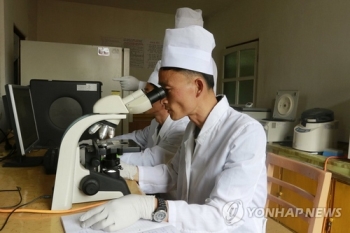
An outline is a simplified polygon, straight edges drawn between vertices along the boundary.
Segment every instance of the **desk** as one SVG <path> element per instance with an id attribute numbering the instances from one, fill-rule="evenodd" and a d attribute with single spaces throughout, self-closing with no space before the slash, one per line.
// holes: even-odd
<path id="1" fill-rule="evenodd" d="M 46 175 L 43 166 L 20 168 L 15 168 L 3 167 L 0 162 L 0 190 L 16 189 L 17 186 L 21 187 L 21 191 L 23 199 L 21 203 L 26 203 L 42 195 L 52 195 L 52 188 L 54 187 L 55 175 Z M 13 213 L 2 232 L 8 232 L 29 233 L 27 232 L 44 233 L 52 232 L 59 233 L 64 232 L 60 219 L 61 216 L 66 214 L 47 214 L 25 213 Z M 18 192 L 0 192 L 0 206 L 6 206 L 15 205 L 19 200 Z M 52 199 L 40 199 L 21 208 L 27 209 L 50 210 Z M 128 185 L 131 193 L 142 194 L 136 182 L 127 180 Z M 2 225 L 9 213 L 0 213 L 0 225 Z M 73 209 L 89 205 L 92 203 L 80 203 L 78 204 L 73 204 Z M 44 149 L 41 153 L 45 153 Z"/>

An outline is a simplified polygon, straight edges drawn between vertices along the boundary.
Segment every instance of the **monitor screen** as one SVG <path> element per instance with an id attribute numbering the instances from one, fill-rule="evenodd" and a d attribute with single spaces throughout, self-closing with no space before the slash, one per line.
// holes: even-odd
<path id="1" fill-rule="evenodd" d="M 7 124 L 6 129 L 12 130 L 14 128 L 14 124 L 13 119 L 10 115 L 7 96 L 5 95 L 3 95 L 2 98 L 4 110 Z"/>
<path id="2" fill-rule="evenodd" d="M 16 149 L 19 156 L 18 161 L 16 161 L 20 163 L 14 166 L 21 166 L 20 162 L 24 166 L 30 166 L 39 165 L 41 161 L 39 160 L 42 158 L 32 158 L 24 159 L 19 157 L 23 157 L 32 150 L 35 145 L 39 140 L 38 132 L 37 130 L 33 106 L 32 102 L 30 89 L 29 86 L 23 86 L 11 84 L 6 84 L 5 87 L 7 103 L 7 106 L 9 121 L 12 122 L 12 129 L 15 137 Z"/>

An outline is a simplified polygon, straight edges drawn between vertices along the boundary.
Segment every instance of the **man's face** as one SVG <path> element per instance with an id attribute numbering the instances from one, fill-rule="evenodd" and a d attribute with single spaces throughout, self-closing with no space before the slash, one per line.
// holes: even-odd
<path id="1" fill-rule="evenodd" d="M 148 114 L 154 114 L 159 111 L 163 109 L 164 109 L 164 107 L 162 103 L 161 104 L 161 100 L 159 100 L 152 104 L 152 108 L 146 111 L 145 113 Z M 144 91 L 146 94 L 152 91 L 153 89 L 154 91 L 154 86 L 152 84 L 148 83 L 147 83 L 144 89 Z"/>
<path id="2" fill-rule="evenodd" d="M 195 112 L 196 106 L 196 87 L 194 83 L 195 78 L 187 77 L 182 73 L 177 71 L 171 70 L 159 70 L 159 82 L 161 86 L 162 86 L 166 93 L 166 97 L 163 102 L 170 115 L 173 120 L 177 120 L 182 118 L 185 116 L 189 116 Z"/>

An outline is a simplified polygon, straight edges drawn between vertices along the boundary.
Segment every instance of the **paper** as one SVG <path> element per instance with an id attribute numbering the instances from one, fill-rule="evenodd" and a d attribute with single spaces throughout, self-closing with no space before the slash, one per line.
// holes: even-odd
<path id="1" fill-rule="evenodd" d="M 128 227 L 121 230 L 114 232 L 117 233 L 179 233 L 179 231 L 173 226 L 168 223 L 163 222 L 161 223 L 157 223 L 147 220 L 140 219 L 139 221 Z M 105 233 L 105 231 L 88 229 L 81 228 L 79 219 L 82 214 L 85 214 L 83 213 L 77 213 L 79 214 L 75 214 L 63 216 L 62 215 L 61 219 L 64 229 L 66 233 Z"/>

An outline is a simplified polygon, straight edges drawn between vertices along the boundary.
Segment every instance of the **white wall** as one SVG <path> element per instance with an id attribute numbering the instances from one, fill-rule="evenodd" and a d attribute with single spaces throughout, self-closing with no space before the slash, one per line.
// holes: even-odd
<path id="1" fill-rule="evenodd" d="M 1 87 L 4 85 L 5 81 L 5 39 L 5 9 L 4 0 L 0 0 L 0 85 Z M 0 90 L 0 94 L 2 94 L 2 87 Z"/>
<path id="2" fill-rule="evenodd" d="M 108 7 L 59 1 L 38 0 L 37 19 L 37 40 L 41 41 L 83 44 L 100 45 L 102 37 L 121 38 L 131 38 L 153 40 L 162 42 L 166 28 L 174 27 L 174 15 L 149 12 L 126 10 Z M 130 67 L 130 74 L 142 80 L 147 81 L 149 76 L 155 67 L 150 69 L 136 68 Z"/>
<path id="3" fill-rule="evenodd" d="M 13 74 L 13 28 L 14 20 L 13 7 L 14 2 L 10 0 L 0 0 L 0 49 L 0 96 L 4 95 L 5 93 L 4 85 L 12 80 Z M 2 101 L 0 101 L 0 128 L 6 131 L 5 127 L 7 125 L 4 112 L 3 107 Z"/>
<path id="4" fill-rule="evenodd" d="M 13 82 L 14 68 L 13 69 L 14 55 L 14 25 L 26 36 L 28 35 L 29 27 L 37 22 L 30 22 L 29 15 L 36 3 L 36 0 L 0 0 L 0 97 L 6 93 L 4 88 L 5 84 Z M 3 108 L 2 101 L 0 101 L 0 129 L 6 130 L 6 124 Z"/>
<path id="5" fill-rule="evenodd" d="M 350 1 L 345 0 L 339 1 L 318 0 L 304 1 L 287 0 L 283 1 L 270 0 L 266 1 L 252 0 L 236 1 L 231 8 L 207 20 L 207 28 L 215 35 L 217 46 L 213 55 L 218 64 L 218 68 L 222 66 L 222 59 L 221 54 L 225 47 L 258 38 L 259 42 L 259 54 L 258 89 L 256 106 L 273 108 L 274 98 L 276 91 L 283 90 L 299 90 L 300 94 L 298 110 L 298 117 L 307 109 L 318 107 L 334 110 L 335 118 L 340 120 L 339 139 L 348 143 L 350 130 L 350 48 L 350 29 L 348 22 L 350 22 Z"/>
<path id="6" fill-rule="evenodd" d="M 298 118 L 304 110 L 316 107 L 328 108 L 333 110 L 337 119 L 340 120 L 339 140 L 348 141 L 350 130 L 350 96 L 349 91 L 350 83 L 349 79 L 350 73 L 349 62 L 350 46 L 348 42 L 350 33 L 348 8 L 350 10 L 350 1 L 344 0 L 335 1 L 323 0 L 286 0 L 282 1 L 272 0 L 261 1 L 257 0 L 233 1 L 233 6 L 205 20 L 204 26 L 214 34 L 217 46 L 214 50 L 213 55 L 219 69 L 219 77 L 221 73 L 222 60 L 221 55 L 225 47 L 259 38 L 259 59 L 257 107 L 273 107 L 275 93 L 279 90 L 300 90 L 300 96 L 298 110 Z M 158 40 L 163 40 L 164 30 L 174 25 L 174 15 L 126 10 L 50 0 L 26 0 L 30 2 L 28 9 L 29 25 L 25 26 L 24 20 L 19 24 L 28 29 L 29 38 L 44 41 L 61 42 L 85 44 L 99 44 L 102 36 L 140 38 Z M 0 35 L 0 75 L 1 89 L 6 82 L 5 78 L 11 75 L 12 69 L 8 69 L 12 62 L 7 62 L 7 57 L 11 56 L 13 17 L 11 12 L 16 1 L 16 6 L 24 0 L 0 0 L 0 8 L 5 14 L 0 16 L 5 18 L 5 24 L 0 26 L 0 30 L 11 31 L 8 35 Z M 133 69 L 130 73 L 146 81 L 151 70 Z M 5 53 L 1 50 L 8 43 Z M 37 1 L 39 8 L 33 7 Z M 1 69 L 5 66 L 6 70 Z"/>

